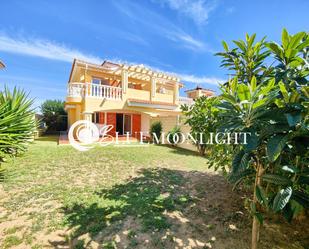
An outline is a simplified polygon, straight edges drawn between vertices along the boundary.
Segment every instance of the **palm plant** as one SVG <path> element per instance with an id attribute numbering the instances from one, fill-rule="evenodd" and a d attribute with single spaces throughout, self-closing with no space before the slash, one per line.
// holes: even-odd
<path id="1" fill-rule="evenodd" d="M 11 92 L 7 87 L 2 91 L 0 91 L 0 161 L 3 161 L 6 156 L 15 155 L 26 150 L 28 144 L 31 140 L 33 138 L 33 134 L 36 128 L 36 124 L 32 107 L 33 100 L 29 99 L 27 94 L 22 90 L 16 88 Z"/>

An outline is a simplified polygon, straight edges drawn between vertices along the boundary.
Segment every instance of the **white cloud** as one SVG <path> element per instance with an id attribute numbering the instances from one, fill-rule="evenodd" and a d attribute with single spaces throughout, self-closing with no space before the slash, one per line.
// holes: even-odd
<path id="1" fill-rule="evenodd" d="M 216 1 L 212 0 L 160 0 L 161 3 L 166 4 L 173 10 L 175 10 L 181 14 L 188 17 L 192 19 L 196 24 L 201 25 L 206 23 L 209 17 L 209 13 L 215 9 L 217 4 L 216 5 Z"/>
<path id="2" fill-rule="evenodd" d="M 181 80 L 198 84 L 209 84 L 217 86 L 220 84 L 224 83 L 226 81 L 223 79 L 217 78 L 215 77 L 199 76 L 184 74 L 178 74 L 178 75 L 181 79 Z"/>
<path id="3" fill-rule="evenodd" d="M 186 32 L 178 26 L 177 26 L 167 19 L 160 15 L 154 12 L 144 8 L 132 2 L 124 2 L 114 1 L 113 3 L 115 7 L 130 19 L 134 23 L 139 23 L 135 25 L 139 25 L 146 26 L 147 30 L 150 30 L 156 33 L 156 34 L 164 37 L 187 49 L 197 52 L 213 52 L 206 43 L 194 37 Z"/>
<path id="4" fill-rule="evenodd" d="M 102 59 L 94 56 L 88 55 L 75 49 L 70 48 L 64 45 L 53 42 L 46 40 L 34 38 L 14 37 L 9 36 L 3 33 L 0 33 L 0 51 L 18 54 L 22 54 L 32 56 L 40 57 L 48 59 L 70 62 L 75 58 L 77 58 L 91 62 L 96 63 L 101 63 Z"/>
<path id="5" fill-rule="evenodd" d="M 193 51 L 199 52 L 203 52 L 205 51 L 210 52 L 214 52 L 213 50 L 208 47 L 208 45 L 194 38 L 190 35 L 186 33 L 181 31 L 176 32 L 171 32 L 167 31 L 167 38 L 176 42 L 181 42 L 183 47 L 184 47 Z"/>
<path id="6" fill-rule="evenodd" d="M 0 34 L 0 51 L 8 52 L 17 54 L 21 54 L 55 60 L 69 62 L 71 63 L 74 58 L 81 59 L 86 61 L 95 63 L 100 64 L 104 60 L 95 56 L 87 55 L 75 49 L 69 48 L 67 46 L 51 42 L 51 41 L 39 39 L 21 38 L 13 38 L 4 34 Z M 173 72 L 165 72 L 167 73 L 178 76 L 184 81 L 201 84 L 206 84 L 219 85 L 217 84 L 225 81 L 214 77 L 198 76 L 185 74 L 181 74 Z M 171 33 L 170 31 L 171 39 L 178 39 L 186 41 L 188 48 L 189 46 L 193 49 L 197 49 L 201 50 L 205 48 L 205 45 L 201 42 L 197 41 L 187 34 L 182 32 L 178 33 Z M 130 62 L 115 58 L 111 58 L 110 60 L 120 63 L 135 64 L 140 64 L 135 62 Z M 164 72 L 164 70 L 146 65 L 144 65 L 158 71 Z M 37 81 L 31 78 L 32 82 Z M 15 79 L 18 80 L 24 79 L 26 78 Z"/>

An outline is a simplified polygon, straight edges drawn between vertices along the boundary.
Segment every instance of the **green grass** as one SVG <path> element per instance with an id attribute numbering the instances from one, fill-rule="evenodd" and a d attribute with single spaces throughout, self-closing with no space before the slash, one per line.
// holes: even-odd
<path id="1" fill-rule="evenodd" d="M 113 223 L 116 230 L 127 217 L 135 217 L 141 224 L 141 231 L 158 231 L 169 228 L 171 224 L 163 214 L 165 210 L 173 211 L 180 207 L 188 205 L 191 200 L 185 193 L 180 191 L 181 187 L 184 183 L 184 178 L 178 170 L 207 170 L 207 160 L 192 152 L 168 147 L 152 145 L 144 147 L 98 147 L 86 152 L 78 152 L 70 146 L 58 146 L 54 137 L 42 137 L 31 145 L 29 151 L 22 156 L 5 163 L 4 190 L 11 195 L 2 204 L 10 213 L 19 212 L 28 217 L 32 224 L 26 231 L 33 235 L 42 232 L 49 233 L 58 229 L 70 228 L 73 238 L 88 233 L 93 237 Z M 9 228 L 12 233 L 15 228 Z M 136 244 L 133 239 L 130 244 Z M 61 204 L 55 208 L 54 204 Z"/>
<path id="2" fill-rule="evenodd" d="M 7 236 L 4 240 L 3 245 L 3 249 L 12 248 L 10 247 L 16 246 L 22 243 L 22 239 L 17 236 L 13 235 L 9 235 L 11 236 Z"/>
<path id="3" fill-rule="evenodd" d="M 190 151 L 169 147 L 153 145 L 142 147 L 98 147 L 86 152 L 78 152 L 70 146 L 58 146 L 55 137 L 43 137 L 31 145 L 28 152 L 18 158 L 12 159 L 1 165 L 5 168 L 0 194 L 5 193 L 0 199 L 0 235 L 0 248 L 21 247 L 25 245 L 32 249 L 49 248 L 94 248 L 88 243 L 95 243 L 98 248 L 163 248 L 188 247 L 191 243 L 208 242 L 214 237 L 213 248 L 250 248 L 251 219 L 242 205 L 247 195 L 239 190 L 232 192 L 231 187 L 222 176 L 214 174 L 208 169 L 207 160 Z M 268 225 L 266 220 L 262 231 L 260 248 L 291 249 L 307 248 L 309 227 L 276 223 L 276 229 Z M 228 227 L 233 223 L 239 230 L 232 233 Z M 285 236 L 298 231 L 298 236 Z"/>

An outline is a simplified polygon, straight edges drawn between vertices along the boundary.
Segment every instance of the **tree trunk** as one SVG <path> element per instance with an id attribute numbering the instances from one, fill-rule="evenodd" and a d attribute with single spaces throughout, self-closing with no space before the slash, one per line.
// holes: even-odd
<path id="1" fill-rule="evenodd" d="M 256 216 L 254 214 L 253 218 L 252 231 L 252 244 L 251 249 L 257 249 L 258 247 L 259 236 L 260 228 L 260 223 Z M 257 165 L 257 169 L 255 182 L 254 189 L 254 195 L 253 202 L 257 208 L 258 202 L 256 195 L 256 186 L 260 186 L 261 184 L 261 177 L 264 172 L 264 171 L 261 164 L 258 161 Z"/>
<path id="2" fill-rule="evenodd" d="M 204 145 L 198 144 L 198 151 L 201 156 L 204 156 L 205 154 L 206 146 Z"/>

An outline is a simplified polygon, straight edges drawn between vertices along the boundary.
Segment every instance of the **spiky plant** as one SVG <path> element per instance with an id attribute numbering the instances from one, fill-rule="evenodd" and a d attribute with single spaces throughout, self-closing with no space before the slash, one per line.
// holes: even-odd
<path id="1" fill-rule="evenodd" d="M 3 91 L 0 91 L 0 163 L 5 158 L 9 156 L 13 156 L 25 151 L 29 142 L 33 139 L 33 134 L 36 128 L 36 122 L 34 116 L 34 112 L 32 108 L 33 100 L 29 98 L 25 91 L 20 89 L 15 88 L 11 92 L 6 86 Z"/>

